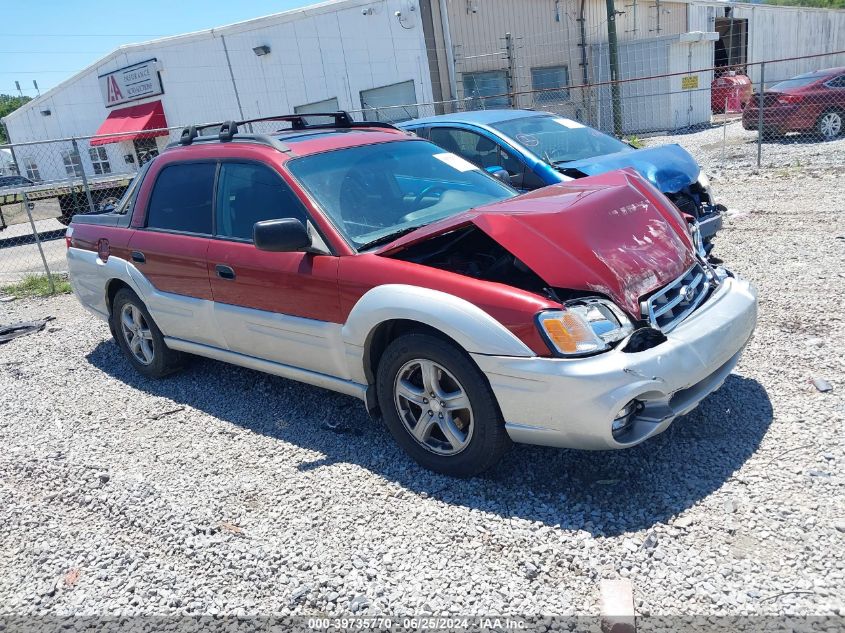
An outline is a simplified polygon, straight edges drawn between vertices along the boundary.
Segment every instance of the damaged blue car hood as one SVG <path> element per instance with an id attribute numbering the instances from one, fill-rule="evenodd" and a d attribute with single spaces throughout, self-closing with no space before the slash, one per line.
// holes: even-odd
<path id="1" fill-rule="evenodd" d="M 700 171 L 699 166 L 690 154 L 676 143 L 652 148 L 619 152 L 560 164 L 559 168 L 563 171 L 574 169 L 588 176 L 592 176 L 627 167 L 634 169 L 664 193 L 675 193 L 697 181 Z"/>

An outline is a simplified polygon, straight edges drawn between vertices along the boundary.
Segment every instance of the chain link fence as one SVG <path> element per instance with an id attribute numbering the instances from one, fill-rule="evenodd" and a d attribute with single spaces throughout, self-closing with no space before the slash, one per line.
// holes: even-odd
<path id="1" fill-rule="evenodd" d="M 401 122 L 416 118 L 472 110 L 521 107 L 548 111 L 641 145 L 682 144 L 706 170 L 750 170 L 816 162 L 845 165 L 845 51 L 807 57 L 746 64 L 732 68 L 705 66 L 674 70 L 655 57 L 658 53 L 673 56 L 671 47 L 630 49 L 623 78 L 613 83 L 606 78 L 600 60 L 607 57 L 603 51 L 589 52 L 598 63 L 592 65 L 592 84 L 576 83 L 558 67 L 544 66 L 548 74 L 538 78 L 532 59 L 519 59 L 520 44 L 504 36 L 501 49 L 488 56 L 456 56 L 461 98 L 447 101 L 367 107 L 350 113 L 355 120 Z M 178 139 L 183 126 L 94 137 L 77 137 L 0 146 L 0 291 L 32 275 L 46 275 L 52 286 L 53 277 L 66 271 L 64 229 L 76 213 L 107 213 L 120 199 L 141 166 L 164 150 L 167 144 Z M 248 125 L 249 132 L 271 133 L 286 125 L 267 121 Z M 797 60 L 821 70 L 795 76 Z M 646 76 L 640 74 L 653 67 L 669 70 Z M 511 70 L 501 74 L 501 66 Z"/>

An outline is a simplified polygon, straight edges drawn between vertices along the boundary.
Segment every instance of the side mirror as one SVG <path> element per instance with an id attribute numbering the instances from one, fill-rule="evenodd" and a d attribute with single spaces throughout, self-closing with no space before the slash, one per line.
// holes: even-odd
<path id="1" fill-rule="evenodd" d="M 511 177 L 509 173 L 503 167 L 499 166 L 492 166 L 486 168 L 487 173 L 498 179 L 508 185 L 512 185 Z"/>
<path id="2" fill-rule="evenodd" d="M 299 220 L 292 218 L 259 221 L 254 225 L 253 234 L 253 240 L 256 247 L 261 250 L 273 252 L 289 252 L 302 251 L 311 246 L 312 241 L 304 224 Z"/>

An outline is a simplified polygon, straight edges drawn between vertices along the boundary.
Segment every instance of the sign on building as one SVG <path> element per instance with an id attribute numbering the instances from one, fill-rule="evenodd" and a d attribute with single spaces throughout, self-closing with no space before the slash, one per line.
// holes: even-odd
<path id="1" fill-rule="evenodd" d="M 699 85 L 699 79 L 698 75 L 692 75 L 688 76 L 683 76 L 681 79 L 681 86 L 682 90 L 694 90 L 698 89 Z"/>
<path id="2" fill-rule="evenodd" d="M 158 63 L 156 59 L 152 59 L 132 65 L 99 76 L 101 90 L 106 107 L 110 107 L 143 98 L 158 95 L 163 93 L 160 77 L 158 71 Z"/>

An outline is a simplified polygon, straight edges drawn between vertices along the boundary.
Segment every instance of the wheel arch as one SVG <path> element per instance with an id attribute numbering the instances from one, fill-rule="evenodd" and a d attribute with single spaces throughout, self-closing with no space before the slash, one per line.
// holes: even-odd
<path id="1" fill-rule="evenodd" d="M 121 279 L 117 278 L 112 278 L 107 282 L 105 292 L 107 309 L 110 317 L 112 313 L 112 308 L 116 295 L 121 289 L 126 288 L 135 292 L 133 288 L 128 283 Z"/>
<path id="2" fill-rule="evenodd" d="M 371 289 L 360 298 L 351 311 L 342 330 L 343 339 L 354 365 L 350 367 L 350 373 L 371 387 L 368 391 L 374 393 L 375 376 L 378 360 L 389 343 L 397 337 L 413 331 L 426 332 L 449 342 L 467 354 L 478 353 L 497 355 L 528 357 L 536 355 L 531 349 L 502 324 L 473 303 L 454 295 L 431 289 L 401 284 L 387 284 Z M 368 395 L 368 406 L 376 400 Z"/>

